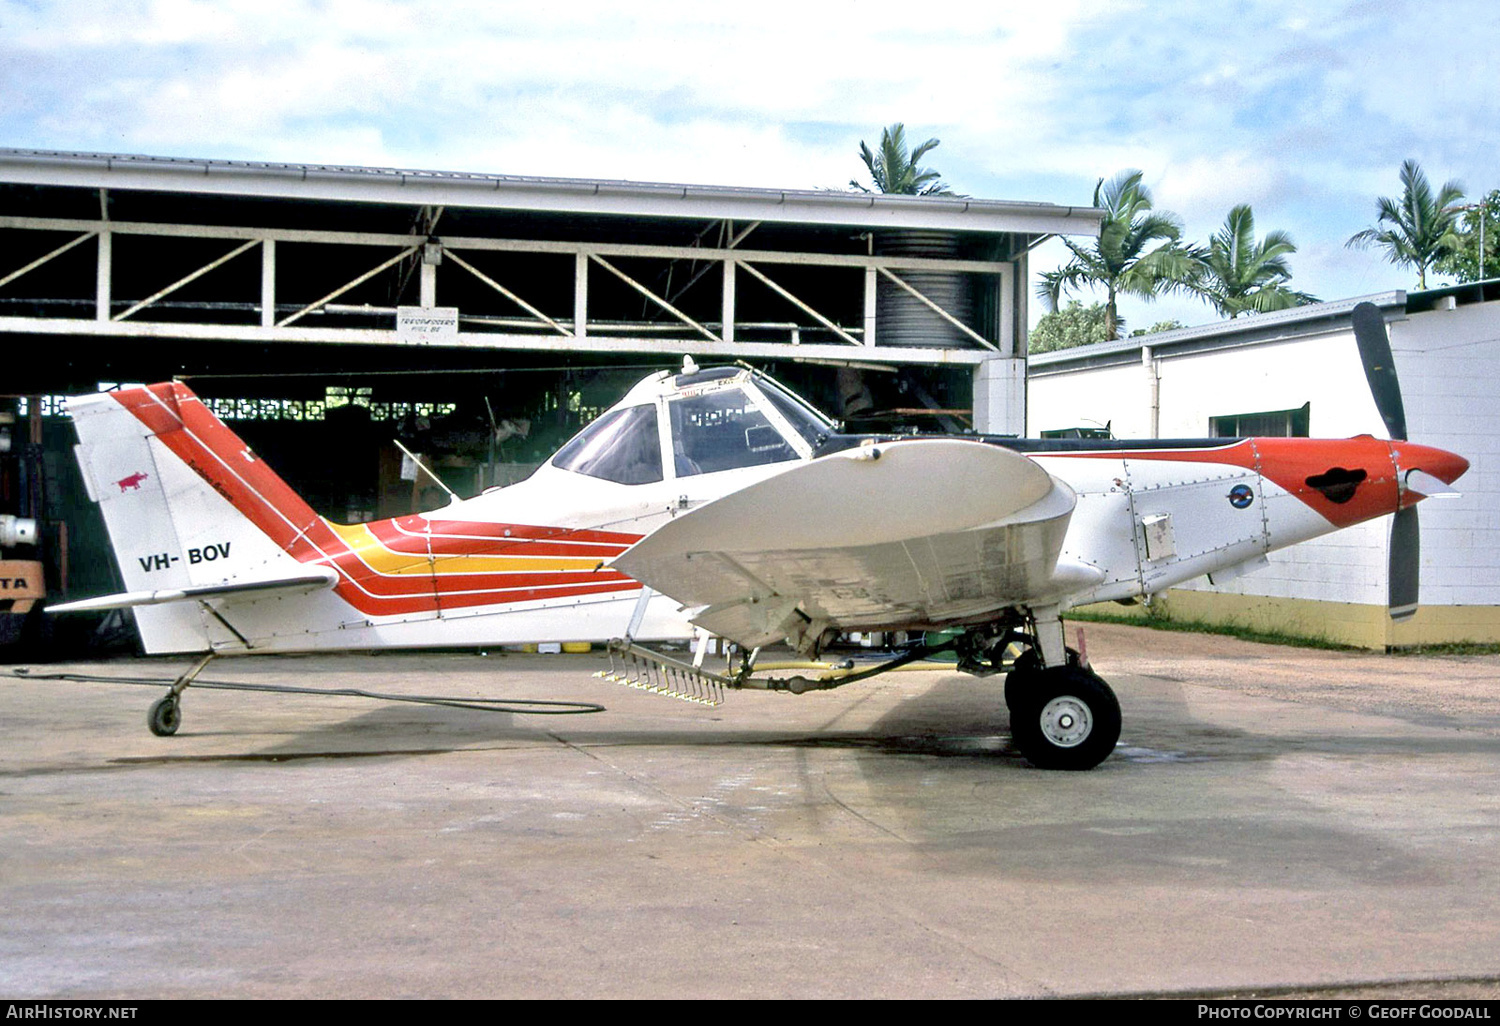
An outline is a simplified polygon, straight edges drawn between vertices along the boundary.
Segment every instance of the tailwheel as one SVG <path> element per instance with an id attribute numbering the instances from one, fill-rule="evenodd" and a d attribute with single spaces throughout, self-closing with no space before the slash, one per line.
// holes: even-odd
<path id="1" fill-rule="evenodd" d="M 205 654 L 188 670 L 177 677 L 167 695 L 152 705 L 148 713 L 147 721 L 149 730 L 156 736 L 171 736 L 178 730 L 182 720 L 180 697 L 215 656 L 212 650 Z"/>
<path id="2" fill-rule="evenodd" d="M 174 735 L 181 723 L 181 708 L 178 696 L 172 692 L 150 706 L 147 719 L 149 729 L 155 736 L 169 736 Z"/>
<path id="3" fill-rule="evenodd" d="M 1073 664 L 1044 669 L 1017 670 L 1028 675 L 1011 693 L 1016 670 L 1007 681 L 1007 704 L 1011 706 L 1013 739 L 1023 755 L 1035 766 L 1046 769 L 1083 770 L 1093 768 L 1109 756 L 1120 736 L 1121 714 L 1117 698 L 1105 682 L 1090 671 Z"/>

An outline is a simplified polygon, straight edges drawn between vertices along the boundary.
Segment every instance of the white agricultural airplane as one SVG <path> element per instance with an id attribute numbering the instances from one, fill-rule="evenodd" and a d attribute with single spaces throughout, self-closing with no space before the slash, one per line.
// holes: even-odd
<path id="1" fill-rule="evenodd" d="M 147 653 L 227 653 L 458 646 L 617 638 L 613 650 L 663 667 L 668 680 L 795 691 L 845 684 L 869 672 L 810 680 L 756 678 L 755 652 L 783 639 L 810 656 L 838 631 L 955 629 L 959 669 L 984 676 L 1009 669 L 1005 690 L 1016 745 L 1035 766 L 1083 770 L 1101 762 L 1118 742 L 1121 712 L 1111 689 L 1065 646 L 1060 614 L 1078 604 L 1150 595 L 1195 577 L 1254 566 L 1270 551 L 1392 512 L 1392 615 L 1411 615 L 1416 601 L 1415 502 L 1447 491 L 1469 464 L 1453 453 L 1408 443 L 1382 319 L 1372 306 L 1354 318 L 1370 383 L 1393 440 L 1283 438 L 1116 441 L 850 435 L 762 373 L 731 367 L 650 375 L 561 449 L 528 480 L 424 513 L 349 526 L 320 517 L 181 383 L 127 389 L 70 399 L 85 479 L 101 507 L 127 593 L 50 607 L 53 612 L 133 607 Z M 684 663 L 641 648 L 638 643 L 705 638 L 709 631 L 739 645 L 739 666 L 718 674 Z M 180 723 L 180 696 L 207 658 L 152 707 L 152 731 L 170 735 Z M 872 673 L 935 651 L 920 645 Z"/>

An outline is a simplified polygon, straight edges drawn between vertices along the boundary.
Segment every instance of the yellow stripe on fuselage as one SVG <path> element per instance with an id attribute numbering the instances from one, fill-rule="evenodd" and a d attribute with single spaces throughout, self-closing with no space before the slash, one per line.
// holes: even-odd
<path id="1" fill-rule="evenodd" d="M 373 571 L 382 575 L 466 574 L 520 572 L 541 573 L 557 571 L 595 571 L 601 563 L 599 557 L 564 557 L 552 555 L 510 555 L 500 556 L 440 553 L 431 555 L 394 551 L 374 536 L 366 524 L 341 525 L 324 520 L 329 528 Z"/>

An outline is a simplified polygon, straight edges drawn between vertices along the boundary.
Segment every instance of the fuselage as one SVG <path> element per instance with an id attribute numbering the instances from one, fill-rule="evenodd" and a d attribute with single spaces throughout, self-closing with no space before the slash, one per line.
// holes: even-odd
<path id="1" fill-rule="evenodd" d="M 695 375 L 655 375 L 639 385 L 525 481 L 421 514 L 343 526 L 317 516 L 182 386 L 162 386 L 110 394 L 114 402 L 79 406 L 101 416 L 94 427 L 80 417 L 81 455 L 95 460 L 94 482 L 122 512 L 105 511 L 127 588 L 173 587 L 300 565 L 329 568 L 337 577 L 331 589 L 245 596 L 223 601 L 144 606 L 136 612 L 148 650 L 284 651 L 338 648 L 458 646 L 602 639 L 628 634 L 642 641 L 689 637 L 692 611 L 611 568 L 614 559 L 673 519 L 817 459 L 835 459 L 864 444 L 923 448 L 932 439 L 849 436 L 761 375 L 729 369 Z M 1054 507 L 1054 594 L 994 594 L 995 611 L 1041 599 L 1061 607 L 1149 594 L 1417 502 L 1432 479 L 1450 483 L 1466 470 L 1466 460 L 1440 450 L 1365 436 L 1335 441 L 1278 438 L 1169 441 L 1034 441 L 974 436 L 969 444 L 999 446 L 1029 457 L 1077 501 Z M 126 411 L 139 439 L 108 427 L 102 415 Z M 171 530 L 133 526 L 147 518 L 166 519 Z M 837 521 L 840 495 L 828 495 L 827 516 Z M 966 623 L 986 615 L 983 601 L 966 611 Z"/>

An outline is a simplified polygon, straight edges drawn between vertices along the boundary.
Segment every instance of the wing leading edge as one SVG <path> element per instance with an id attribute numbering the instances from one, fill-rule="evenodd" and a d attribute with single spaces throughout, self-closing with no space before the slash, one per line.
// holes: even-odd
<path id="1" fill-rule="evenodd" d="M 692 622 L 748 647 L 787 639 L 810 646 L 825 629 L 924 627 L 958 622 L 1080 588 L 1097 572 L 1085 566 L 1060 567 L 1058 557 L 1077 496 L 1027 456 L 984 443 L 946 439 L 913 439 L 852 449 L 806 463 L 677 517 L 617 558 L 612 566 L 689 607 L 700 607 Z"/>

